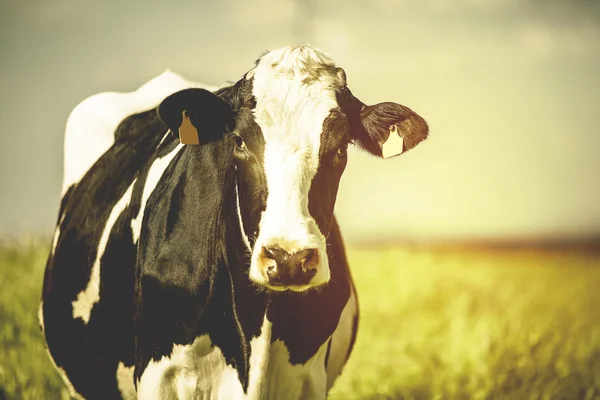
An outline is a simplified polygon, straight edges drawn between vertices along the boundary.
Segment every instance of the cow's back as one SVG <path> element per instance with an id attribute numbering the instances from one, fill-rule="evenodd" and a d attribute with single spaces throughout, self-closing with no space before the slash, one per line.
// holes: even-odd
<path id="1" fill-rule="evenodd" d="M 170 70 L 166 71 L 152 79 L 133 92 L 106 92 L 93 95 L 87 98 L 77 105 L 70 114 L 66 124 L 64 147 L 64 163 L 62 193 L 63 197 L 69 187 L 80 180 L 101 155 L 113 145 L 118 125 L 127 117 L 154 108 L 167 96 L 181 89 L 192 87 L 198 87 L 216 91 L 216 87 L 188 80 Z"/>

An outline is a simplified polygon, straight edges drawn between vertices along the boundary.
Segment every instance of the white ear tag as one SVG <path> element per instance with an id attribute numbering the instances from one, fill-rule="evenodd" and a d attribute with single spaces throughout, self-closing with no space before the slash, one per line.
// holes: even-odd
<path id="1" fill-rule="evenodd" d="M 182 123 L 179 129 L 179 136 L 181 144 L 192 145 L 200 145 L 198 131 L 195 126 L 191 122 L 187 110 L 183 110 L 182 115 Z"/>
<path id="2" fill-rule="evenodd" d="M 387 158 L 401 154 L 403 151 L 404 146 L 403 139 L 398 132 L 397 125 L 392 125 L 389 127 L 390 133 L 389 138 L 383 143 L 382 148 L 382 157 Z"/>

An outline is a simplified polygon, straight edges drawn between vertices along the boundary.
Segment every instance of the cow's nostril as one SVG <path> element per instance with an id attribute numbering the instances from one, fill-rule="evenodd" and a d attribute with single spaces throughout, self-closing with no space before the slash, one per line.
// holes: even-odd
<path id="1" fill-rule="evenodd" d="M 263 258 L 264 272 L 271 284 L 276 286 L 297 284 L 300 285 L 308 284 L 317 273 L 319 262 L 319 251 L 315 248 L 307 248 L 293 253 L 289 253 L 280 247 L 276 246 L 262 247 L 261 257 Z"/>
<path id="2" fill-rule="evenodd" d="M 272 281 L 279 279 L 279 275 L 275 266 L 276 265 L 269 265 L 266 270 L 266 274 L 268 278 Z"/>
<path id="3" fill-rule="evenodd" d="M 316 274 L 316 267 L 318 264 L 319 259 L 318 258 L 318 250 L 313 248 L 311 249 L 306 249 L 302 251 L 302 261 L 301 263 L 303 271 L 309 273 Z"/>
<path id="4" fill-rule="evenodd" d="M 274 260 L 276 260 L 277 256 L 276 252 L 277 252 L 278 249 L 274 248 L 263 247 L 262 250 L 263 257 Z"/>

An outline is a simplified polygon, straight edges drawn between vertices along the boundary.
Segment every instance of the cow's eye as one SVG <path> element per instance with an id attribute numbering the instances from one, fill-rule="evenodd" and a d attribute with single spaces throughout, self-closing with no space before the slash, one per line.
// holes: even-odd
<path id="1" fill-rule="evenodd" d="M 243 139 L 240 135 L 235 135 L 235 140 L 237 148 L 241 150 L 245 149 L 245 143 Z"/>
<path id="2" fill-rule="evenodd" d="M 347 154 L 347 145 L 338 148 L 337 152 L 337 156 L 340 157 L 345 157 Z"/>

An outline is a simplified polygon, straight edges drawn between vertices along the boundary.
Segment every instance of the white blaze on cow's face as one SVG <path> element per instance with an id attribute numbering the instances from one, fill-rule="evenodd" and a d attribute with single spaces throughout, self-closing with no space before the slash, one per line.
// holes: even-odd
<path id="1" fill-rule="evenodd" d="M 289 289 L 299 291 L 327 283 L 330 277 L 325 238 L 309 210 L 309 193 L 311 185 L 319 167 L 319 153 L 324 121 L 333 109 L 337 109 L 336 90 L 345 84 L 330 59 L 319 51 L 306 47 L 289 47 L 268 53 L 261 58 L 253 72 L 253 94 L 256 100 L 255 119 L 262 131 L 265 143 L 264 164 L 268 193 L 266 208 L 262 215 L 259 233 L 253 251 L 250 270 L 250 279 L 273 290 Z"/>

